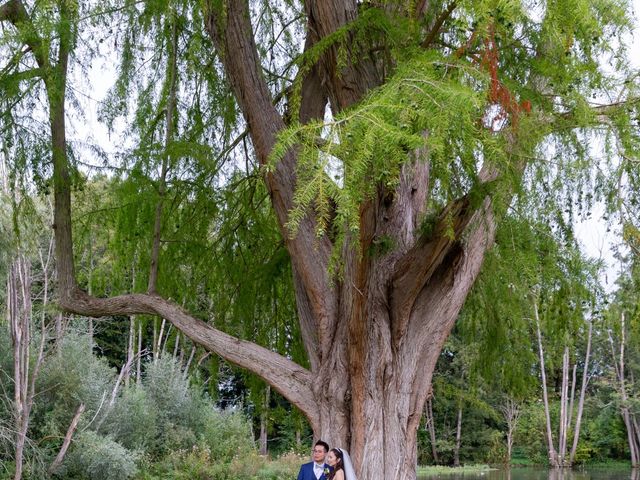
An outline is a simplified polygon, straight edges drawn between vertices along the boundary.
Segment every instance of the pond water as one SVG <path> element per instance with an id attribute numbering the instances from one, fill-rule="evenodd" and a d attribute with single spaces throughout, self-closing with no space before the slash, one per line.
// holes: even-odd
<path id="1" fill-rule="evenodd" d="M 566 470 L 552 470 L 533 468 L 513 468 L 506 470 L 492 470 L 483 472 L 469 473 L 451 474 L 429 475 L 419 476 L 419 480 L 536 480 L 640 480 L 640 470 L 636 469 L 635 470 L 622 468 L 601 468 Z"/>

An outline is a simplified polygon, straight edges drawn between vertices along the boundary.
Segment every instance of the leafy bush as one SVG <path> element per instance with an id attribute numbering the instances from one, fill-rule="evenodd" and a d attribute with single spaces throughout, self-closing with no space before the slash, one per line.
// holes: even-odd
<path id="1" fill-rule="evenodd" d="M 189 449 L 197 442 L 196 434 L 190 430 L 190 413 L 193 407 L 194 396 L 190 388 L 188 380 L 184 376 L 177 361 L 170 357 L 162 357 L 146 364 L 143 382 L 143 387 L 149 402 L 157 415 L 157 442 L 151 452 L 155 455 L 160 455 L 172 450 Z"/>
<path id="2" fill-rule="evenodd" d="M 164 419 L 176 424 L 182 424 L 186 423 L 187 417 L 187 413 L 191 405 L 192 397 L 188 380 L 184 377 L 179 364 L 176 360 L 171 357 L 167 356 L 148 362 L 145 366 L 144 387 L 148 394 L 149 398 L 153 403 L 161 414 Z"/>
<path id="3" fill-rule="evenodd" d="M 238 457 L 242 458 L 247 456 L 255 451 L 255 445 L 249 422 L 241 412 L 222 412 L 215 409 L 211 401 L 206 399 L 200 403 L 198 408 L 202 431 L 200 435 L 201 442 L 210 450 L 212 459 L 218 462 L 228 462 Z"/>
<path id="4" fill-rule="evenodd" d="M 108 366 L 106 361 L 93 354 L 89 336 L 72 330 L 67 333 L 54 354 L 44 363 L 38 379 L 38 398 L 34 406 L 34 419 L 32 423 L 42 436 L 63 437 L 79 404 L 84 403 L 86 407 L 81 423 L 88 422 L 104 405 L 111 393 L 115 380 L 115 371 Z"/>
<path id="5" fill-rule="evenodd" d="M 190 386 L 176 360 L 170 357 L 158 359 L 147 364 L 143 385 L 148 401 L 157 413 L 157 435 L 158 441 L 154 453 L 159 454 L 174 450 L 190 451 L 196 445 L 208 451 L 211 458 L 217 462 L 230 462 L 234 457 L 250 454 L 255 448 L 250 423 L 241 413 L 225 413 L 216 409 L 211 399 L 203 395 L 195 388 Z"/>
<path id="6" fill-rule="evenodd" d="M 542 403 L 529 403 L 523 409 L 516 431 L 514 446 L 526 458 L 535 464 L 542 465 L 548 464 L 548 454 L 545 440 L 546 436 L 546 429 L 544 407 Z"/>
<path id="7" fill-rule="evenodd" d="M 91 431 L 85 431 L 78 435 L 72 449 L 60 470 L 57 474 L 64 478 L 70 478 L 100 480 L 122 480 L 132 478 L 138 471 L 136 464 L 139 455 L 125 448 L 121 445 L 108 437 L 102 436 Z"/>
<path id="8" fill-rule="evenodd" d="M 155 449 L 159 430 L 157 409 L 144 388 L 135 385 L 124 390 L 100 428 L 100 432 L 106 432 L 122 445 L 128 449 L 145 451 Z"/>

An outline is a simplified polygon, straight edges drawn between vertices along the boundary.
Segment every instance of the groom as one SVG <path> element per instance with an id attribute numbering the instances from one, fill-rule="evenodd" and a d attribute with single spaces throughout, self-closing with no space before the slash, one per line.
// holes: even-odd
<path id="1" fill-rule="evenodd" d="M 328 444 L 322 440 L 318 440 L 314 446 L 312 453 L 312 457 L 313 461 L 302 465 L 298 475 L 297 480 L 327 480 L 325 473 L 330 467 L 325 462 L 325 458 L 329 450 Z"/>

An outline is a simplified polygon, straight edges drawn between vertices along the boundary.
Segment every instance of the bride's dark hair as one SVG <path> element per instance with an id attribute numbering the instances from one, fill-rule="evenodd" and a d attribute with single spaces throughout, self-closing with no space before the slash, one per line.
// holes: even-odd
<path id="1" fill-rule="evenodd" d="M 344 472 L 344 458 L 343 454 L 341 450 L 336 448 L 334 448 L 329 451 L 333 452 L 337 459 L 337 463 L 333 467 L 333 469 L 328 478 L 328 480 L 332 480 L 335 476 L 338 470 L 343 470 Z"/>

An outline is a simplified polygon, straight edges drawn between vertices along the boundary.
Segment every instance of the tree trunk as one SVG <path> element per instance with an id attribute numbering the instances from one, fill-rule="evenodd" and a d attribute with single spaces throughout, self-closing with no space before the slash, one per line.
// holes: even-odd
<path id="1" fill-rule="evenodd" d="M 55 335 L 56 345 L 60 345 L 64 334 L 63 317 L 63 316 L 61 312 L 56 315 L 55 322 Z"/>
<path id="2" fill-rule="evenodd" d="M 454 452 L 454 467 L 459 467 L 460 465 L 459 453 L 461 445 L 461 439 L 462 417 L 462 407 L 459 405 L 457 419 L 456 436 Z"/>
<path id="3" fill-rule="evenodd" d="M 16 430 L 15 435 L 15 469 L 14 480 L 22 479 L 23 453 L 28 427 L 32 397 L 29 393 L 30 336 L 31 320 L 31 284 L 30 263 L 20 254 L 10 267 L 7 289 L 7 298 L 9 323 L 13 349 L 14 373 L 14 410 Z"/>
<path id="4" fill-rule="evenodd" d="M 557 453 L 555 449 L 552 434 L 547 388 L 546 375 L 544 361 L 544 356 L 537 303 L 534 300 L 534 310 L 538 343 L 539 351 L 540 367 L 542 383 L 543 400 L 545 410 L 546 438 L 548 450 L 548 454 L 550 465 L 557 468 L 559 466 Z"/>
<path id="5" fill-rule="evenodd" d="M 142 349 L 142 321 L 138 320 L 137 350 L 136 365 L 136 384 L 141 386 L 142 377 L 141 368 L 142 354 L 143 356 Z"/>
<path id="6" fill-rule="evenodd" d="M 569 349 L 565 346 L 563 357 L 563 359 L 561 393 L 560 404 L 561 409 L 560 414 L 559 428 L 558 443 L 559 447 L 558 452 L 558 466 L 565 466 L 566 449 L 567 441 L 569 412 L 568 411 L 569 397 L 568 393 L 569 389 Z"/>
<path id="7" fill-rule="evenodd" d="M 9 193 L 9 172 L 7 167 L 8 163 L 9 155 L 6 145 L 3 145 L 2 150 L 2 156 L 0 156 L 0 190 L 5 194 Z"/>
<path id="8" fill-rule="evenodd" d="M 580 432 L 585 397 L 586 395 L 586 389 L 588 381 L 588 372 L 591 347 L 592 331 L 593 325 L 592 321 L 589 321 L 588 338 L 585 356 L 584 369 L 583 371 L 582 382 L 575 424 L 572 447 L 569 462 L 572 466 L 576 455 Z"/>
<path id="9" fill-rule="evenodd" d="M 512 455 L 512 451 L 515 429 L 516 429 L 520 414 L 520 406 L 516 401 L 511 398 L 507 398 L 504 404 L 500 405 L 500 410 L 501 410 L 507 425 L 507 464 L 510 464 Z"/>
<path id="10" fill-rule="evenodd" d="M 74 433 L 80 420 L 80 418 L 85 409 L 84 403 L 81 403 L 75 413 L 69 426 L 64 438 L 63 443 L 56 457 L 48 469 L 50 474 L 56 473 L 55 472 L 62 463 L 72 439 Z"/>
<path id="11" fill-rule="evenodd" d="M 30 414 L 34 403 L 36 383 L 40 368 L 44 360 L 47 337 L 46 315 L 49 297 L 50 266 L 52 262 L 53 237 L 50 242 L 46 257 L 38 250 L 43 275 L 42 280 L 43 284 L 42 313 L 40 317 L 40 341 L 36 359 L 31 370 L 32 309 L 31 288 L 32 282 L 30 261 L 20 252 L 10 268 L 7 286 L 7 310 L 14 357 L 14 408 L 16 429 L 15 456 L 16 471 L 13 480 L 21 480 L 22 474 L 24 448 L 30 420 Z"/>
<path id="12" fill-rule="evenodd" d="M 436 445 L 435 420 L 433 415 L 432 400 L 432 396 L 430 396 L 426 403 L 426 408 L 425 406 L 427 420 L 426 421 L 426 426 L 428 430 L 430 435 L 430 439 L 432 454 L 433 462 L 437 464 L 439 463 Z"/>
<path id="13" fill-rule="evenodd" d="M 640 467 L 640 444 L 637 440 L 640 435 L 636 430 L 631 413 L 628 407 L 628 398 L 625 377 L 625 363 L 624 356 L 626 331 L 624 311 L 621 315 L 621 332 L 619 356 L 616 361 L 614 342 L 610 332 L 609 333 L 609 339 L 614 361 L 614 367 L 618 383 L 618 390 L 620 397 L 620 407 L 621 415 L 627 431 L 628 442 L 630 453 L 632 467 Z"/>
<path id="14" fill-rule="evenodd" d="M 268 447 L 267 443 L 268 435 L 267 428 L 268 430 L 268 415 L 270 399 L 270 388 L 268 385 L 265 390 L 263 405 L 260 417 L 261 419 L 260 433 L 259 444 L 259 451 L 260 455 L 268 455 Z"/>
<path id="15" fill-rule="evenodd" d="M 129 333 L 127 347 L 127 356 L 126 363 L 129 364 L 134 361 L 135 351 L 135 314 L 130 317 Z M 124 379 L 125 387 L 128 388 L 131 374 L 129 369 Z"/>

